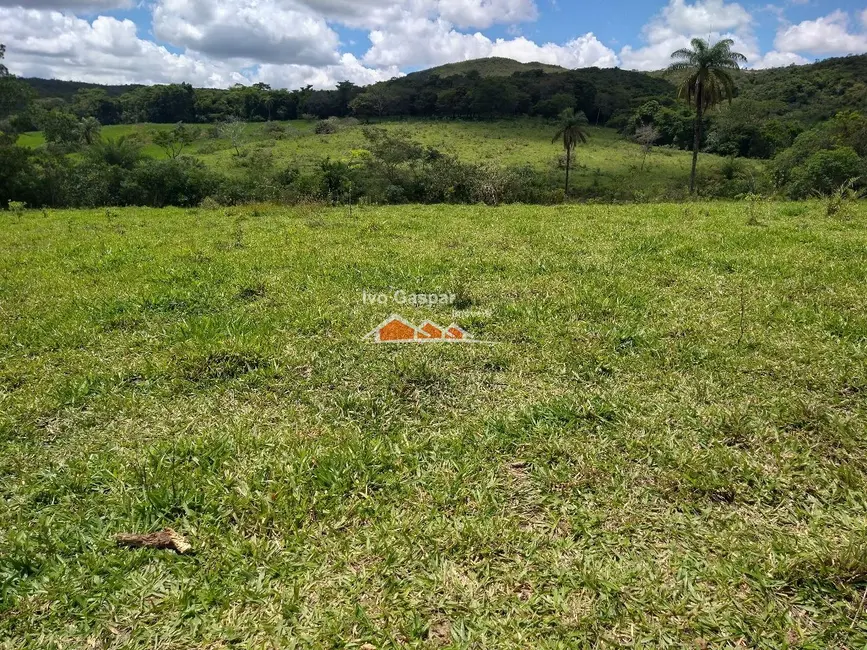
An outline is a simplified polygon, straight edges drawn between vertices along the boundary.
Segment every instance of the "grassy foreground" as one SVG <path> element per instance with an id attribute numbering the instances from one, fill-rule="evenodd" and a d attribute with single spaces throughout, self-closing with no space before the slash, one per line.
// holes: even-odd
<path id="1" fill-rule="evenodd" d="M 641 206 L 483 207 L 407 206 L 356 211 L 264 206 L 223 210 L 106 210 L 9 214 L 0 228 L 0 648 L 47 648 L 534 647 L 863 647 L 867 641 L 867 440 L 866 210 L 847 222 L 827 219 L 818 204 L 769 204 L 754 227 L 739 203 Z M 457 322 L 492 345 L 376 346 L 360 338 L 394 310 L 411 320 Z M 194 555 L 116 548 L 113 534 L 156 530 L 168 525 L 189 537 Z M 364 305 L 361 292 L 455 292 L 455 308 Z"/>

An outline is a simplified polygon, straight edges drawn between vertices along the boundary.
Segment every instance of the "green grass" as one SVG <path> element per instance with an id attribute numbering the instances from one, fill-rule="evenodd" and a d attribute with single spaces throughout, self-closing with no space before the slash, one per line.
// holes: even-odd
<path id="1" fill-rule="evenodd" d="M 391 121 L 373 125 L 402 133 L 414 140 L 458 156 L 463 161 L 487 161 L 494 164 L 511 166 L 526 165 L 549 172 L 555 185 L 559 187 L 564 183 L 565 171 L 557 167 L 563 146 L 550 142 L 556 128 L 545 120 L 527 119 L 491 121 Z M 691 162 L 691 152 L 659 147 L 652 151 L 643 169 L 641 148 L 611 129 L 591 127 L 589 143 L 578 148 L 571 177 L 572 188 L 617 189 L 625 194 L 654 196 L 682 192 L 688 185 Z M 285 139 L 275 140 L 266 136 L 263 123 L 248 124 L 242 148 L 248 152 L 262 151 L 273 156 L 274 165 L 291 165 L 311 170 L 323 159 L 348 160 L 352 152 L 367 147 L 362 125 L 343 128 L 335 134 L 319 135 L 314 133 L 315 122 L 307 120 L 279 123 L 289 131 Z M 184 153 L 198 157 L 210 166 L 230 172 L 239 168 L 234 149 L 226 139 L 211 139 L 204 136 L 209 126 L 199 126 L 204 135 Z M 136 136 L 145 145 L 144 154 L 158 158 L 165 157 L 165 153 L 151 143 L 150 135 L 154 129 L 169 129 L 172 125 L 139 124 L 104 127 L 102 137 Z M 704 153 L 699 159 L 700 185 L 708 177 L 720 174 L 726 159 Z M 744 170 L 759 175 L 763 164 L 756 160 L 741 159 L 737 163 Z M 20 145 L 35 147 L 44 143 L 41 134 L 24 134 L 19 141 Z"/>
<path id="2" fill-rule="evenodd" d="M 850 221 L 828 220 L 819 204 L 767 204 L 759 226 L 748 226 L 743 204 L 695 204 L 649 206 L 485 207 L 408 206 L 355 210 L 258 206 L 220 210 L 118 210 L 27 212 L 0 221 L 0 587 L 0 646 L 20 648 L 437 647 L 863 647 L 867 641 L 867 507 L 865 248 L 867 209 Z M 376 346 L 360 337 L 394 310 L 413 320 L 456 321 L 492 345 Z M 118 549 L 113 534 L 157 530 L 166 525 L 189 537 L 196 554 Z M 456 292 L 459 309 L 363 305 L 361 293 L 393 290 Z"/>

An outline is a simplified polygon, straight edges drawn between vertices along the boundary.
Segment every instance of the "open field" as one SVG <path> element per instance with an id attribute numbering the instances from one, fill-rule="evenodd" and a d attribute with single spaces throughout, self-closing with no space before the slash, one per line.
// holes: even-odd
<path id="1" fill-rule="evenodd" d="M 550 172 L 552 185 L 561 187 L 566 173 L 556 165 L 562 153 L 562 144 L 550 142 L 557 127 L 541 119 L 522 118 L 513 120 L 485 121 L 391 121 L 370 125 L 406 134 L 412 140 L 458 156 L 463 162 L 483 161 L 506 166 L 526 165 Z M 611 129 L 590 126 L 588 143 L 577 149 L 571 181 L 572 188 L 616 188 L 630 193 L 643 192 L 655 197 L 668 191 L 681 192 L 688 184 L 692 152 L 666 148 L 655 148 L 642 168 L 642 148 Z M 348 160 L 354 151 L 366 149 L 367 142 L 363 134 L 364 125 L 345 127 L 333 134 L 319 135 L 314 133 L 315 121 L 298 120 L 291 122 L 274 122 L 287 130 L 285 138 L 277 140 L 266 135 L 264 122 L 246 125 L 242 149 L 248 152 L 259 151 L 272 155 L 274 165 L 292 165 L 309 170 L 327 157 L 336 160 Z M 239 167 L 234 148 L 227 139 L 207 137 L 208 125 L 196 125 L 203 135 L 184 153 L 197 157 L 213 168 L 230 171 Z M 174 125 L 137 124 L 103 127 L 102 138 L 134 136 L 142 143 L 145 156 L 164 158 L 165 152 L 150 142 L 153 131 L 169 129 Z M 704 153 L 700 159 L 699 170 L 702 178 L 721 175 L 727 159 Z M 759 160 L 739 159 L 736 167 L 743 172 L 760 175 L 763 165 Z M 45 144 L 41 132 L 21 135 L 19 145 L 33 147 Z"/>
<path id="2" fill-rule="evenodd" d="M 0 222 L 0 648 L 45 648 L 510 647 L 863 647 L 867 642 L 867 371 L 867 207 L 849 221 L 828 219 L 819 203 L 761 205 L 758 226 L 747 225 L 747 204 L 692 203 L 648 206 L 486 207 L 407 206 L 356 210 L 259 206 L 215 210 L 145 209 L 26 212 Z M 411 320 L 455 321 L 491 345 L 374 345 L 360 337 L 395 310 Z M 166 525 L 189 537 L 196 553 L 118 549 L 113 534 L 157 530 Z M 363 304 L 362 291 L 455 292 L 456 305 L 433 309 Z"/>

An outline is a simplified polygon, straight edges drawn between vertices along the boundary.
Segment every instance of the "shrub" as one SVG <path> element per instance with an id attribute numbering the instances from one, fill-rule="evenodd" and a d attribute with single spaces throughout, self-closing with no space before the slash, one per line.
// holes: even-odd
<path id="1" fill-rule="evenodd" d="M 791 198 L 805 198 L 813 194 L 830 195 L 849 179 L 860 175 L 863 166 L 863 162 L 851 147 L 837 147 L 839 148 L 818 151 L 809 156 L 802 164 L 792 170 L 789 175 L 788 193 Z"/>
<path id="2" fill-rule="evenodd" d="M 199 161 L 188 158 L 164 160 L 145 160 L 133 171 L 126 188 L 126 201 L 131 204 L 158 207 L 173 205 L 184 207 L 198 206 L 206 197 L 214 195 L 221 183 L 220 178 Z"/>
<path id="3" fill-rule="evenodd" d="M 336 120 L 329 118 L 330 119 L 320 120 L 315 124 L 314 130 L 316 134 L 332 134 L 338 132 L 338 124 Z"/>
<path id="4" fill-rule="evenodd" d="M 743 172 L 743 163 L 733 156 L 729 156 L 724 161 L 720 169 L 722 176 L 727 180 L 732 180 L 739 174 Z"/>
<path id="5" fill-rule="evenodd" d="M 865 192 L 856 188 L 859 179 L 853 178 L 847 180 L 838 188 L 831 192 L 826 201 L 826 213 L 828 217 L 848 219 L 852 217 L 852 208 L 855 202 L 864 197 Z"/>
<path id="6" fill-rule="evenodd" d="M 277 185 L 285 188 L 294 184 L 300 178 L 300 170 L 296 167 L 289 166 L 277 171 L 274 175 L 274 180 Z"/>
<path id="7" fill-rule="evenodd" d="M 222 207 L 220 203 L 217 200 L 210 196 L 207 196 L 200 202 L 199 207 L 203 209 L 214 210 Z"/>
<path id="8" fill-rule="evenodd" d="M 268 122 L 263 128 L 264 135 L 276 140 L 280 140 L 286 137 L 286 130 L 283 126 L 276 122 Z"/>
<path id="9" fill-rule="evenodd" d="M 26 195 L 34 175 L 32 156 L 30 151 L 21 147 L 13 146 L 0 146 L 0 186 L 0 206 L 6 206 L 8 202 L 24 200 L 33 203 Z"/>
<path id="10" fill-rule="evenodd" d="M 102 162 L 108 165 L 121 167 L 125 169 L 133 169 L 141 159 L 141 148 L 132 138 L 121 136 L 116 139 L 107 139 L 95 144 L 86 151 L 86 157 L 92 160 Z"/>
<path id="11" fill-rule="evenodd" d="M 8 210 L 16 214 L 20 214 L 24 212 L 27 204 L 25 202 L 17 201 L 9 201 L 8 206 Z"/>
<path id="12" fill-rule="evenodd" d="M 345 163 L 341 161 L 333 161 L 328 158 L 320 162 L 321 180 L 321 195 L 328 198 L 336 203 L 341 202 L 342 198 L 348 195 L 350 184 L 352 180 L 350 167 Z"/>

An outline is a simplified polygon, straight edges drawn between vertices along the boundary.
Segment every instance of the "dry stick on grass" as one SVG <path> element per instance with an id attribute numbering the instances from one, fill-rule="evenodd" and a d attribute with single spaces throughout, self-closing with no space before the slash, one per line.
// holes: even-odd
<path id="1" fill-rule="evenodd" d="M 119 546 L 152 548 L 159 549 L 168 549 L 173 550 L 180 554 L 184 554 L 191 550 L 191 546 L 184 537 L 170 528 L 167 528 L 162 531 L 156 533 L 146 534 L 120 534 L 116 535 L 116 540 Z"/>

